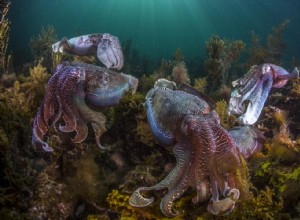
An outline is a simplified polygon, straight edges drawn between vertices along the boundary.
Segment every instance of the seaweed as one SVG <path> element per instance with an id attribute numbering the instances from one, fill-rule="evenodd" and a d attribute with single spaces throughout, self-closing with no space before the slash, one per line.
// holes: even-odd
<path id="1" fill-rule="evenodd" d="M 190 79 L 188 73 L 188 71 L 184 62 L 182 61 L 177 63 L 176 63 L 174 67 L 173 66 L 172 75 L 172 81 L 173 81 L 177 84 L 186 83 L 190 83 Z"/>
<path id="2" fill-rule="evenodd" d="M 211 94 L 227 84 L 228 78 L 228 72 L 233 63 L 238 60 L 239 57 L 245 46 L 241 40 L 233 41 L 225 39 L 222 39 L 218 36 L 212 36 L 206 43 L 206 52 L 207 56 L 204 64 L 207 74 L 207 81 L 209 86 L 206 91 Z"/>
<path id="3" fill-rule="evenodd" d="M 297 79 L 293 81 L 292 85 L 291 94 L 297 96 L 295 97 L 299 97 L 300 99 L 300 79 Z"/>
<path id="4" fill-rule="evenodd" d="M 154 71 L 154 74 L 156 74 L 158 78 L 167 78 L 172 72 L 173 66 L 174 68 L 174 63 L 172 61 L 168 60 L 162 59 L 159 66 L 157 70 Z"/>
<path id="5" fill-rule="evenodd" d="M 133 74 L 133 75 L 137 77 L 141 77 L 143 74 L 148 73 L 149 61 L 148 57 L 146 56 L 142 56 L 140 55 L 138 50 L 134 48 L 132 48 L 132 41 L 133 40 L 129 39 L 122 43 L 123 52 L 125 59 L 124 67 L 122 68 L 124 72 Z"/>
<path id="6" fill-rule="evenodd" d="M 14 77 L 11 75 L 15 81 L 14 82 L 12 87 L 4 88 L 4 92 L 0 94 L 0 98 L 5 99 L 8 104 L 17 109 L 27 113 L 33 117 L 34 113 L 38 108 L 44 96 L 45 92 L 46 84 L 51 75 L 47 71 L 45 67 L 44 68 L 39 62 L 37 65 L 29 69 L 30 73 L 29 77 L 17 76 L 19 77 Z"/>
<path id="7" fill-rule="evenodd" d="M 194 84 L 194 88 L 200 91 L 201 92 L 205 93 L 205 89 L 207 86 L 207 77 L 201 77 L 203 78 L 199 78 L 195 79 Z"/>
<path id="8" fill-rule="evenodd" d="M 245 66 L 247 66 L 244 68 L 248 69 L 252 66 L 258 64 L 264 63 L 266 58 L 267 56 L 268 58 L 268 52 L 265 46 L 262 45 L 259 37 L 253 30 L 251 33 L 250 43 L 250 47 L 247 50 L 247 57 L 248 55 L 247 61 Z"/>
<path id="9" fill-rule="evenodd" d="M 73 210 L 75 205 L 74 203 L 75 201 L 67 185 L 59 181 L 52 176 L 48 174 L 46 169 L 46 171 L 42 172 L 37 176 L 35 185 L 30 203 L 30 207 L 28 213 L 29 218 L 34 219 L 50 219 L 61 218 L 66 219 L 70 215 Z M 50 165 L 47 169 L 51 168 Z"/>
<path id="10" fill-rule="evenodd" d="M 11 2 L 7 0 L 1 0 L 1 6 L 0 11 L 1 9 L 0 15 L 1 13 L 0 28 L 0 66 L 1 70 L 0 75 L 8 73 L 7 72 L 7 71 L 9 64 L 11 61 L 11 56 L 6 57 L 7 53 L 7 50 L 9 38 L 10 25 L 10 21 L 6 18 L 6 16 L 9 10 Z"/>
<path id="11" fill-rule="evenodd" d="M 247 51 L 248 55 L 248 58 L 246 62 L 246 68 L 248 68 L 252 66 L 252 65 L 264 63 L 272 63 L 278 65 L 282 65 L 282 57 L 284 52 L 287 47 L 287 45 L 283 40 L 283 36 L 288 26 L 289 22 L 289 20 L 284 20 L 276 26 L 271 29 L 272 32 L 269 34 L 266 40 L 265 44 L 262 44 L 259 37 L 255 32 L 251 32 L 251 41 L 250 46 Z"/>
<path id="12" fill-rule="evenodd" d="M 30 118 L 28 112 L 25 112 L 11 105 L 7 97 L 1 94 L 0 101 L 0 162 L 1 166 L 0 187 L 0 192 L 1 196 L 0 203 L 1 208 L 0 213 L 13 219 L 22 219 L 27 213 L 23 210 L 27 210 L 30 197 L 32 193 L 31 189 L 34 183 L 36 172 L 31 168 L 30 163 L 32 156 L 29 149 L 30 123 Z"/>
<path id="13" fill-rule="evenodd" d="M 26 103 L 24 104 L 31 110 L 29 111 L 35 112 L 38 108 L 45 94 L 47 80 L 50 78 L 50 74 L 47 71 L 46 67 L 45 67 L 41 65 L 43 64 L 39 63 L 37 65 L 32 68 L 30 68 L 30 74 L 28 78 L 27 76 L 25 80 L 21 85 L 21 91 L 23 91 L 24 98 L 26 99 Z"/>
<path id="14" fill-rule="evenodd" d="M 129 195 L 123 194 L 118 190 L 112 190 L 112 192 L 108 194 L 107 199 L 108 204 L 111 209 L 119 213 L 120 215 L 120 219 L 124 219 L 128 218 L 139 219 L 153 220 L 159 218 L 163 217 L 162 216 L 158 216 L 148 209 L 137 208 L 130 205 L 128 201 L 129 199 Z"/>
<path id="15" fill-rule="evenodd" d="M 47 68 L 47 71 L 51 72 L 53 69 L 53 63 L 54 63 L 52 55 L 53 54 L 51 45 L 57 41 L 57 37 L 55 33 L 55 30 L 53 26 L 48 26 L 47 28 L 43 27 L 42 28 L 40 34 L 37 36 L 32 37 L 30 40 L 29 46 L 31 50 L 34 60 L 34 64 L 42 63 L 40 64 Z"/>
<path id="16" fill-rule="evenodd" d="M 216 102 L 216 112 L 218 113 L 220 120 L 221 125 L 225 128 L 228 129 L 229 129 L 239 124 L 235 116 L 227 114 L 228 105 L 226 101 L 222 99 Z"/>
<path id="17" fill-rule="evenodd" d="M 284 41 L 283 43 L 283 35 L 285 32 L 289 23 L 289 20 L 284 20 L 277 26 L 272 28 L 272 33 L 268 35 L 266 44 L 268 52 L 268 58 L 267 62 L 273 63 L 276 64 L 282 64 L 282 56 L 284 51 L 287 47 L 287 45 Z"/>
<path id="18" fill-rule="evenodd" d="M 179 63 L 184 62 L 184 56 L 181 49 L 179 48 L 177 48 L 174 53 L 172 57 L 172 59 L 175 64 L 175 65 Z"/>

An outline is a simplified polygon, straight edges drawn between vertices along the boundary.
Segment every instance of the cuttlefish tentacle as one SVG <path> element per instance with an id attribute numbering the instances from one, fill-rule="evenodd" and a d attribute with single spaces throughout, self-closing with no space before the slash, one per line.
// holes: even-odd
<path id="1" fill-rule="evenodd" d="M 229 189 L 227 178 L 227 173 L 234 172 L 234 169 L 239 166 L 239 160 L 235 145 L 232 139 L 226 130 L 220 126 L 218 118 L 214 111 L 199 117 L 189 116 L 189 120 L 187 120 L 189 132 L 192 138 L 192 142 L 196 149 L 196 154 L 199 157 L 192 160 L 200 162 L 197 164 L 193 164 L 192 167 L 195 167 L 195 177 L 197 194 L 201 193 L 200 199 L 207 199 L 210 194 L 206 191 L 209 183 L 212 196 L 212 208 L 208 207 L 208 210 L 214 214 L 225 213 L 225 212 L 230 213 L 236 203 L 226 197 Z M 219 210 L 218 204 L 223 204 L 226 209 Z M 197 202 L 198 196 L 193 199 Z M 224 199 L 220 199 L 221 196 L 225 197 Z M 207 178 L 209 178 L 209 182 L 208 184 Z M 198 189 L 202 189 L 200 193 Z"/>
<path id="2" fill-rule="evenodd" d="M 191 184 L 189 178 L 191 174 L 191 170 L 190 168 L 192 164 L 188 162 L 193 158 L 192 149 L 190 143 L 185 135 L 179 134 L 180 136 L 178 142 L 174 147 L 173 152 L 177 162 L 175 167 L 162 182 L 166 180 L 167 184 L 168 192 L 164 197 L 161 202 L 160 207 L 162 211 L 166 216 L 170 217 L 174 217 L 180 213 L 177 211 L 173 211 L 172 208 L 173 202 L 177 199 L 181 197 Z M 181 126 L 181 129 L 185 129 L 185 128 Z M 183 171 L 188 170 L 187 173 Z"/>
<path id="3" fill-rule="evenodd" d="M 85 83 L 86 82 L 83 81 L 79 82 L 77 91 L 74 97 L 75 103 L 76 108 L 86 123 L 87 122 L 91 122 L 95 134 L 95 138 L 97 146 L 102 149 L 108 149 L 101 145 L 100 140 L 101 135 L 107 130 L 105 125 L 106 119 L 106 118 L 101 112 L 97 112 L 92 110 L 86 105 L 85 100 L 85 93 L 84 89 L 85 87 Z"/>
<path id="4" fill-rule="evenodd" d="M 260 115 L 261 112 L 264 106 L 264 104 L 272 87 L 273 82 L 273 78 L 270 74 L 267 74 L 263 75 L 262 79 L 256 86 L 252 93 L 251 92 L 247 98 L 249 101 L 246 112 L 238 118 L 239 122 L 244 125 L 251 125 L 255 123 Z"/>
<path id="5" fill-rule="evenodd" d="M 226 215 L 228 214 L 234 209 L 236 200 L 238 200 L 240 193 L 238 189 L 234 188 L 229 190 L 226 198 L 221 200 L 214 200 L 212 197 L 207 208 L 209 212 L 210 212 L 215 215 Z"/>
<path id="6" fill-rule="evenodd" d="M 43 139 L 48 131 L 49 127 L 53 126 L 62 118 L 64 121 L 65 125 L 59 125 L 59 129 L 63 132 L 76 132 L 75 137 L 71 140 L 75 143 L 80 143 L 86 139 L 88 132 L 87 123 L 91 123 L 95 133 L 97 145 L 104 149 L 100 143 L 100 137 L 106 130 L 105 122 L 106 118 L 102 113 L 98 112 L 100 108 L 108 107 L 117 105 L 126 92 L 132 89 L 133 94 L 136 91 L 138 80 L 130 75 L 115 72 L 106 68 L 102 68 L 97 66 L 83 63 L 67 63 L 59 66 L 54 74 L 49 81 L 45 97 L 34 120 L 33 127 L 32 144 L 37 148 L 47 151 L 53 151 Z"/>
<path id="7" fill-rule="evenodd" d="M 167 198 L 162 202 L 161 207 L 164 208 L 164 212 L 169 214 L 173 217 L 171 209 L 168 209 L 169 205 L 168 206 L 169 202 L 168 198 L 173 198 L 173 193 L 176 192 L 176 193 L 180 192 L 185 193 L 181 191 L 186 188 L 185 180 L 184 182 L 186 170 L 188 170 L 189 165 L 188 161 L 190 160 L 191 154 L 187 153 L 189 150 L 185 149 L 190 146 L 183 144 L 176 144 L 173 150 L 176 161 L 176 165 L 166 177 L 166 178 L 157 184 L 151 187 L 141 187 L 136 190 L 132 194 L 129 199 L 129 203 L 133 206 L 137 207 L 141 207 L 146 206 L 150 204 L 154 201 L 154 198 L 145 198 L 139 193 L 142 191 L 159 190 L 163 189 L 168 188 L 169 191 L 165 197 Z M 171 200 L 171 207 L 174 200 L 179 197 L 174 196 L 177 197 Z M 178 188 L 178 182 L 184 183 Z M 170 192 L 172 195 L 172 197 L 169 197 Z"/>
<path id="8" fill-rule="evenodd" d="M 205 133 L 200 130 L 205 128 L 206 120 L 201 120 L 202 116 L 194 116 L 190 115 L 185 117 L 182 123 L 182 131 L 186 136 L 191 137 L 191 141 L 190 145 L 195 147 L 193 147 L 190 169 L 190 176 L 189 180 L 191 186 L 194 186 L 198 194 L 192 199 L 193 203 L 197 203 L 205 200 L 209 198 L 210 194 L 209 185 L 207 174 L 208 172 L 206 164 L 206 159 L 210 152 L 209 148 L 205 147 L 207 143 L 203 143 L 203 136 Z"/>
<path id="9" fill-rule="evenodd" d="M 209 185 L 209 180 L 208 182 L 207 178 L 199 178 L 198 182 L 197 180 L 196 183 L 196 187 L 197 195 L 191 199 L 194 204 L 208 200 L 211 195 L 211 193 Z M 203 172 L 201 171 L 200 171 L 201 173 Z M 198 176 L 200 176 L 199 174 Z"/>
<path id="10" fill-rule="evenodd" d="M 167 195 L 164 196 L 160 204 L 160 208 L 163 213 L 167 216 L 170 217 L 174 217 L 179 214 L 179 212 L 175 210 L 175 211 L 172 210 L 172 206 L 174 201 L 179 198 L 185 193 L 188 188 L 189 187 L 184 184 L 180 184 L 173 189 L 168 192 Z"/>
<path id="11" fill-rule="evenodd" d="M 43 102 L 39 109 L 37 115 L 34 120 L 33 123 L 33 130 L 32 139 L 32 143 L 36 150 L 40 150 L 41 149 L 44 151 L 48 152 L 52 152 L 53 150 L 47 143 L 42 140 L 45 135 L 47 132 L 48 128 L 43 130 L 40 128 L 42 127 L 40 123 L 44 124 L 42 116 L 43 112 Z"/>
<path id="12" fill-rule="evenodd" d="M 62 105 L 63 117 L 65 122 L 65 126 L 58 126 L 62 132 L 70 132 L 75 131 L 76 133 L 75 137 L 71 139 L 75 143 L 79 143 L 86 139 L 88 133 L 88 129 L 85 122 L 81 116 L 77 108 L 76 107 L 74 98 L 79 89 L 82 90 L 79 85 L 81 81 L 85 81 L 85 72 L 80 68 L 76 68 L 67 72 L 59 78 L 60 86 L 59 91 L 61 95 L 60 97 Z"/>
<path id="13" fill-rule="evenodd" d="M 73 95 L 75 94 L 77 80 L 76 73 L 76 72 L 73 68 L 71 71 L 67 70 L 60 76 L 59 81 L 58 89 L 59 89 L 60 98 L 62 105 L 62 116 L 65 123 L 65 125 L 59 125 L 59 129 L 63 132 L 71 132 L 75 130 L 76 124 L 76 119 L 74 113 L 75 112 L 73 99 Z M 75 76 L 72 75 L 75 74 Z"/>
<path id="14" fill-rule="evenodd" d="M 33 126 L 32 143 L 36 150 L 38 150 L 42 149 L 44 151 L 51 152 L 54 150 L 47 143 L 42 140 L 45 135 L 47 134 L 49 125 L 51 126 L 51 124 L 56 116 L 60 114 L 61 109 L 56 104 L 51 98 L 50 98 L 43 100 L 40 106 L 37 114 L 33 122 Z M 58 77 L 56 77 L 54 81 L 58 82 Z M 53 95 L 53 93 L 48 92 L 48 95 Z M 49 107 L 52 110 L 48 111 Z"/>
<path id="15" fill-rule="evenodd" d="M 62 112 L 61 107 L 61 105 L 60 101 L 58 97 L 58 91 L 56 88 L 57 83 L 58 85 L 58 81 L 61 74 L 61 71 L 59 71 L 62 65 L 59 65 L 59 67 L 57 67 L 56 71 L 53 76 L 49 79 L 44 100 L 44 109 L 43 116 L 47 125 L 52 125 L 56 123 L 60 117 Z"/>
<path id="16" fill-rule="evenodd" d="M 36 124 L 42 136 L 43 136 L 47 133 L 48 127 L 47 129 L 47 125 L 43 117 L 44 107 L 43 102 L 42 105 L 41 105 L 37 114 L 36 120 Z"/>

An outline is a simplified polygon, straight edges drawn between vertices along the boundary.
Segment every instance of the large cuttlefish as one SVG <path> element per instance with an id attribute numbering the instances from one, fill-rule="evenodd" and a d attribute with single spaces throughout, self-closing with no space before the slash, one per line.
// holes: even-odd
<path id="1" fill-rule="evenodd" d="M 81 56 L 85 56 L 92 55 L 97 56 L 100 61 L 108 68 L 112 68 L 120 70 L 122 68 L 124 60 L 123 55 L 118 37 L 112 35 L 108 33 L 102 34 L 92 34 L 80 36 L 69 39 L 69 40 L 65 37 L 60 41 L 52 45 L 53 52 L 57 53 L 57 52 L 76 55 Z"/>
<path id="2" fill-rule="evenodd" d="M 104 148 L 100 143 L 100 137 L 106 130 L 105 123 L 106 119 L 99 109 L 117 105 L 125 92 L 131 89 L 134 93 L 137 87 L 138 81 L 134 76 L 116 72 L 108 68 L 122 69 L 123 63 L 123 55 L 118 38 L 106 33 L 104 34 L 96 34 L 88 35 L 72 38 L 70 40 L 64 39 L 52 45 L 53 51 L 56 52 L 69 53 L 77 55 L 97 55 L 107 68 L 89 64 L 76 62 L 73 63 L 65 62 L 57 66 L 56 70 L 48 82 L 44 99 L 33 122 L 32 144 L 37 150 L 50 151 L 54 150 L 43 140 L 49 129 L 62 119 L 65 123 L 59 125 L 59 130 L 63 132 L 75 132 L 76 134 L 72 140 L 75 143 L 80 143 L 85 140 L 88 134 L 88 129 L 87 124 L 90 122 L 95 133 L 97 146 Z"/>
<path id="3" fill-rule="evenodd" d="M 249 126 L 238 127 L 233 130 L 228 132 L 221 126 L 219 117 L 215 111 L 213 101 L 203 94 L 186 85 L 182 85 L 177 88 L 175 83 L 160 78 L 155 84 L 154 88 L 149 91 L 146 97 L 147 118 L 153 134 L 158 143 L 168 149 L 173 148 L 173 152 L 176 158 L 176 165 L 166 177 L 160 182 L 153 186 L 147 187 L 141 187 L 135 190 L 129 199 L 129 203 L 134 206 L 139 207 L 147 206 L 153 202 L 155 198 L 146 198 L 141 193 L 153 190 L 169 189 L 167 193 L 162 200 L 160 207 L 163 213 L 168 217 L 172 217 L 178 214 L 172 207 L 174 200 L 179 199 L 190 186 L 197 192 L 192 200 L 195 203 L 202 202 L 210 199 L 208 206 L 208 211 L 216 215 L 222 215 L 230 213 L 235 206 L 235 202 L 240 196 L 240 191 L 236 174 L 240 166 L 240 155 L 248 157 L 258 148 L 260 140 L 257 132 Z"/>

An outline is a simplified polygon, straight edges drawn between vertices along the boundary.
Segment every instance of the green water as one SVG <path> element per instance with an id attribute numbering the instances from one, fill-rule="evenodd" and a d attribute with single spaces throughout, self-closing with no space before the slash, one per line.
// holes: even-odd
<path id="1" fill-rule="evenodd" d="M 240 39 L 249 44 L 251 31 L 255 31 L 263 40 L 270 32 L 272 27 L 277 25 L 285 19 L 290 19 L 290 24 L 284 37 L 289 46 L 286 56 L 290 57 L 295 56 L 300 49 L 300 31 L 299 27 L 300 15 L 300 1 L 296 0 L 198 0 L 86 0 L 19 0 L 13 2 L 9 16 L 12 22 L 11 31 L 11 46 L 16 53 L 21 50 L 28 51 L 28 44 L 30 37 L 38 34 L 43 26 L 53 25 L 59 39 L 65 36 L 69 38 L 81 34 L 108 32 L 119 37 L 121 41 L 132 40 L 132 46 L 141 54 L 153 59 L 170 58 L 177 47 L 181 48 L 186 58 L 190 59 L 204 55 L 205 41 L 213 34 L 235 40 Z"/>

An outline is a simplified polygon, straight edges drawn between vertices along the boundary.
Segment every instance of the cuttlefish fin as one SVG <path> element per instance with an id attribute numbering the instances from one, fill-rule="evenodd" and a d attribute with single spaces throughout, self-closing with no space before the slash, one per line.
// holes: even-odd
<path id="1" fill-rule="evenodd" d="M 201 92 L 189 85 L 184 83 L 183 83 L 178 86 L 178 90 L 184 91 L 185 92 L 196 96 L 205 101 L 209 106 L 212 110 L 216 108 L 216 106 L 215 101 L 208 96 L 202 92 Z"/>
<path id="2" fill-rule="evenodd" d="M 67 38 L 65 37 L 63 37 L 60 41 L 52 45 L 52 49 L 54 53 L 60 52 L 61 53 L 68 52 L 72 50 Z"/>
<path id="3" fill-rule="evenodd" d="M 299 78 L 299 71 L 297 67 L 295 67 L 293 71 L 289 74 L 285 75 L 278 75 L 277 78 L 281 80 L 286 80 L 295 78 Z"/>

